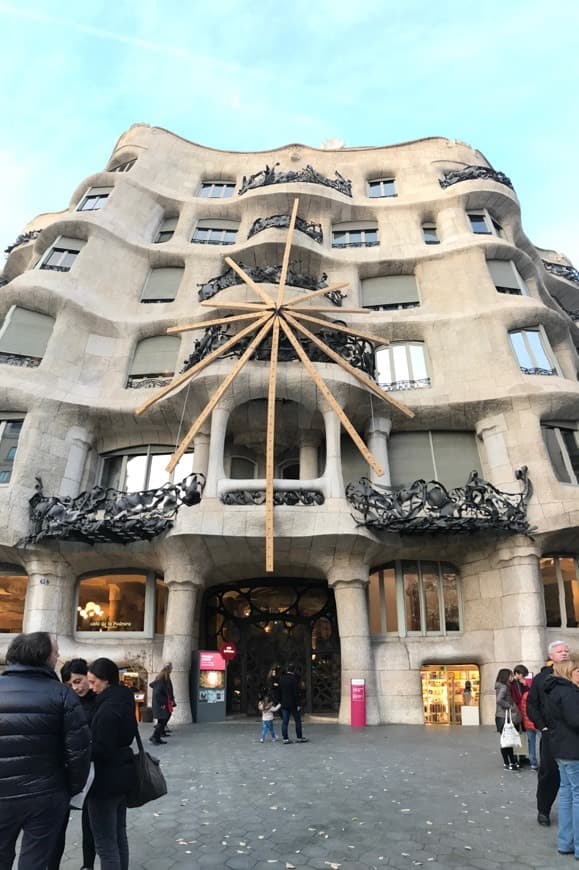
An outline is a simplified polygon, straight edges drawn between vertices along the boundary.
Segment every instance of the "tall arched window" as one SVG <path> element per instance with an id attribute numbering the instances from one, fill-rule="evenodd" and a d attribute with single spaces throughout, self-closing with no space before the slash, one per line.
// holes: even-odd
<path id="1" fill-rule="evenodd" d="M 461 609 L 458 572 L 451 564 L 418 560 L 414 561 L 397 561 L 371 571 L 368 589 L 370 631 L 372 635 L 393 634 L 402 636 L 415 634 L 424 635 L 430 634 L 444 635 L 462 630 Z"/>
<path id="2" fill-rule="evenodd" d="M 0 633 L 21 633 L 23 629 L 23 620 L 28 577 L 19 568 L 8 566 L 0 571 Z"/>
<path id="3" fill-rule="evenodd" d="M 579 558 L 575 556 L 560 556 L 547 556 L 541 559 L 540 566 L 542 575 L 547 627 L 579 628 Z"/>
<path id="4" fill-rule="evenodd" d="M 377 383 L 386 390 L 399 390 L 423 388 L 431 385 L 426 363 L 424 343 L 420 341 L 412 341 L 408 342 L 394 342 L 387 346 L 377 349 L 375 359 Z"/>
<path id="5" fill-rule="evenodd" d="M 104 455 L 101 476 L 101 485 L 126 492 L 138 492 L 151 489 L 156 489 L 168 482 L 180 482 L 192 473 L 193 452 L 189 451 L 183 456 L 172 473 L 167 473 L 166 468 L 174 451 L 173 447 L 161 445 L 145 445 L 112 452 Z"/>
<path id="6" fill-rule="evenodd" d="M 106 632 L 139 634 L 145 637 L 151 637 L 156 633 L 164 633 L 164 626 L 166 606 L 166 588 L 161 579 L 153 573 L 144 573 L 136 571 L 127 571 L 89 575 L 81 578 L 78 589 L 76 631 L 82 633 Z"/>

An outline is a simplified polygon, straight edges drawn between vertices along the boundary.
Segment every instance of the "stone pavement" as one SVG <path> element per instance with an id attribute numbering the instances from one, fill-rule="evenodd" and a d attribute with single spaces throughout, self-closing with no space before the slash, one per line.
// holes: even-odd
<path id="1" fill-rule="evenodd" d="M 160 756 L 170 791 L 165 798 L 129 813 L 130 867 L 151 870 L 227 868 L 231 870 L 287 870 L 300 867 L 347 870 L 440 868 L 541 868 L 545 870 L 575 867 L 573 856 L 559 856 L 556 849 L 556 823 L 548 829 L 537 826 L 535 802 L 536 774 L 527 767 L 518 772 L 503 771 L 496 734 L 490 727 L 379 726 L 360 730 L 334 724 L 307 724 L 304 729 L 311 743 L 287 745 L 258 742 L 260 722 L 249 720 L 177 727 L 167 746 L 147 747 Z M 78 812 L 70 822 L 63 870 L 78 870 L 81 864 Z M 140 727 L 148 737 L 151 725 Z"/>

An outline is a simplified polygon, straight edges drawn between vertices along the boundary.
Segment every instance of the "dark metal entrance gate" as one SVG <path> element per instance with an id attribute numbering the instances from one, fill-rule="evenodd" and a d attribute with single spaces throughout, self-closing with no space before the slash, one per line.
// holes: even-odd
<path id="1" fill-rule="evenodd" d="M 227 640 L 236 643 L 239 655 L 228 666 L 228 680 L 227 713 L 256 714 L 259 696 L 271 681 L 273 672 L 281 673 L 290 662 L 296 663 L 302 678 L 306 701 L 306 711 L 318 714 L 337 714 L 340 700 L 340 651 L 334 595 L 326 584 L 297 580 L 284 579 L 275 581 L 256 580 L 238 585 L 221 585 L 210 589 L 205 593 L 202 646 L 207 649 L 219 649 Z"/>

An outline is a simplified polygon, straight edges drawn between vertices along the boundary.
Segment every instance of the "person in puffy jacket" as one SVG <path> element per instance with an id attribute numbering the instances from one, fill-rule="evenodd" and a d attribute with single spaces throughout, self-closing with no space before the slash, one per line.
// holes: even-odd
<path id="1" fill-rule="evenodd" d="M 6 657 L 7 665 L 0 679 L 0 868 L 11 868 L 14 860 L 16 842 L 21 830 L 23 835 L 18 866 L 30 870 L 43 870 L 64 822 L 71 796 L 83 790 L 88 776 L 91 756 L 90 731 L 80 704 L 73 692 L 59 681 L 54 669 L 58 656 L 57 642 L 45 631 L 18 635 L 10 644 Z"/>
<path id="2" fill-rule="evenodd" d="M 92 738 L 92 758 L 95 768 L 95 778 L 87 799 L 90 824 L 102 870 L 129 870 L 129 850 L 126 829 L 126 796 L 135 785 L 136 775 L 133 752 L 131 746 L 136 734 L 137 726 L 134 710 L 134 696 L 129 689 L 119 684 L 119 673 L 117 665 L 109 658 L 99 658 L 89 665 L 88 679 L 91 688 L 97 696 L 91 724 Z"/>
<path id="3" fill-rule="evenodd" d="M 550 747 L 558 766 L 560 777 L 560 785 L 558 809 L 558 830 L 557 847 L 560 854 L 573 854 L 579 860 L 579 659 L 575 657 L 567 661 L 554 663 L 553 674 L 547 677 L 544 684 L 544 691 L 550 735 L 549 734 Z"/>

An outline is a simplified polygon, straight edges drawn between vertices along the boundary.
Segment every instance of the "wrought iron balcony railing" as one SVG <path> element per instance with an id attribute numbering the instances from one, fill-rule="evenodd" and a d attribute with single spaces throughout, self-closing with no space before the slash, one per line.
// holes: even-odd
<path id="1" fill-rule="evenodd" d="M 325 499 L 323 493 L 318 490 L 295 489 L 297 490 L 274 490 L 274 505 L 279 506 L 283 505 L 288 506 L 307 506 L 322 505 Z M 258 490 L 245 490 L 229 491 L 221 496 L 222 503 L 226 505 L 235 505 L 239 506 L 250 505 L 261 505 L 265 504 L 266 496 L 265 489 Z"/>
<path id="2" fill-rule="evenodd" d="M 8 245 L 4 251 L 4 253 L 8 255 L 15 249 L 20 246 L 36 239 L 40 234 L 42 230 L 39 229 L 26 232 L 19 235 L 12 244 Z"/>
<path id="3" fill-rule="evenodd" d="M 352 183 L 335 170 L 336 178 L 331 179 L 324 176 L 308 164 L 303 169 L 295 171 L 277 172 L 276 168 L 280 165 L 278 161 L 272 167 L 266 164 L 266 168 L 248 177 L 244 176 L 238 194 L 242 195 L 252 189 L 270 185 L 293 183 L 310 183 L 322 185 L 336 190 L 350 197 L 352 196 Z"/>
<path id="4" fill-rule="evenodd" d="M 398 380 L 391 382 L 385 382 L 378 381 L 378 385 L 384 390 L 387 391 L 421 389 L 431 387 L 431 379 L 428 377 L 424 378 L 411 380 Z"/>
<path id="5" fill-rule="evenodd" d="M 492 180 L 504 185 L 514 190 L 513 185 L 509 177 L 502 173 L 491 168 L 478 165 L 472 165 L 456 170 L 445 172 L 439 182 L 440 186 L 444 189 L 459 182 L 470 180 Z"/>
<path id="6" fill-rule="evenodd" d="M 265 218 L 257 218 L 254 222 L 248 234 L 248 239 L 269 228 L 288 228 L 290 224 L 290 214 L 278 214 Z M 315 241 L 319 243 L 323 243 L 323 233 L 321 224 L 312 222 L 308 222 L 298 216 L 296 217 L 295 228 Z"/>
<path id="7" fill-rule="evenodd" d="M 113 489 L 96 486 L 74 498 L 66 497 L 44 496 L 41 478 L 37 477 L 36 491 L 30 500 L 30 532 L 23 544 L 29 544 L 48 539 L 83 541 L 90 544 L 114 542 L 124 544 L 142 540 L 149 540 L 170 528 L 181 505 L 192 506 L 200 502 L 206 478 L 201 474 L 192 474 L 179 483 L 167 483 L 157 489 L 127 493 Z"/>
<path id="8" fill-rule="evenodd" d="M 160 376 L 129 376 L 126 386 L 126 389 L 140 389 L 159 388 L 168 385 L 173 378 L 159 375 Z"/>
<path id="9" fill-rule="evenodd" d="M 198 298 L 202 301 L 212 298 L 219 292 L 232 286 L 243 284 L 242 278 L 229 267 L 225 272 L 203 284 L 198 284 Z M 323 273 L 319 279 L 299 271 L 300 266 L 299 261 L 291 261 L 289 265 L 286 282 L 287 285 L 310 290 L 322 289 L 327 286 L 327 274 Z M 258 266 L 250 267 L 239 260 L 238 265 L 257 283 L 264 283 L 279 284 L 282 269 L 282 265 L 266 266 Z M 345 296 L 339 291 L 331 291 L 324 295 L 336 306 L 341 306 Z"/>
<path id="10" fill-rule="evenodd" d="M 520 366 L 520 370 L 525 374 L 533 375 L 548 376 L 553 376 L 557 375 L 556 370 L 552 369 L 548 369 L 540 367 L 528 367 Z"/>
<path id="11" fill-rule="evenodd" d="M 357 524 L 373 529 L 407 534 L 414 533 L 430 534 L 439 533 L 469 533 L 490 529 L 514 534 L 519 533 L 529 535 L 533 530 L 527 521 L 527 506 L 532 493 L 532 486 L 527 474 L 527 466 L 517 469 L 515 477 L 523 483 L 523 490 L 519 493 L 504 493 L 480 477 L 476 471 L 472 471 L 465 486 L 449 490 L 441 482 L 418 480 L 405 487 L 392 487 L 371 483 L 366 477 L 347 485 L 346 496 L 354 512 L 353 516 Z"/>
<path id="12" fill-rule="evenodd" d="M 0 364 L 5 364 L 18 367 L 33 368 L 38 367 L 42 361 L 42 358 L 23 355 L 0 353 Z"/>
<path id="13" fill-rule="evenodd" d="M 542 260 L 544 268 L 549 272 L 557 276 L 565 279 L 579 285 L 579 270 L 578 270 L 572 266 L 563 264 L 555 263 L 550 261 Z"/>
<path id="14" fill-rule="evenodd" d="M 39 268 L 42 270 L 48 270 L 60 272 L 66 272 L 70 271 L 70 266 L 55 265 L 47 263 L 43 263 Z"/>

